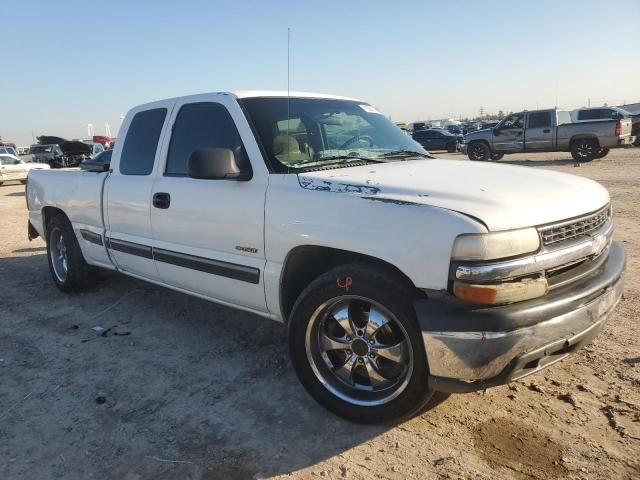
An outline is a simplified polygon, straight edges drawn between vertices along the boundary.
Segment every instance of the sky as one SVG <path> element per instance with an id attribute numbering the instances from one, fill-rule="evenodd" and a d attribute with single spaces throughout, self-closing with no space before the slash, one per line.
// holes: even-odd
<path id="1" fill-rule="evenodd" d="M 0 0 L 2 16 L 0 95 L 0 136 L 21 145 L 31 144 L 34 136 L 45 134 L 74 138 L 87 136 L 87 123 L 93 123 L 96 134 L 103 134 L 105 122 L 116 135 L 122 114 L 135 105 L 159 99 L 202 92 L 265 89 L 287 90 L 287 27 L 291 28 L 291 90 L 331 93 L 359 98 L 370 103 L 397 122 L 477 115 L 481 107 L 487 113 L 558 106 L 562 108 L 640 102 L 640 20 L 640 0 L 598 1 L 561 0 L 528 2 L 492 0 L 423 1 L 292 1 L 106 0 L 102 2 L 57 0 Z"/>

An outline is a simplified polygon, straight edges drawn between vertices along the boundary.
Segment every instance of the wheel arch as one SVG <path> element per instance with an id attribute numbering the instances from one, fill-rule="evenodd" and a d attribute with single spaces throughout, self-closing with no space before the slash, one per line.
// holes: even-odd
<path id="1" fill-rule="evenodd" d="M 572 136 L 569 142 L 570 149 L 572 146 L 573 148 L 573 144 L 578 141 L 583 140 L 593 140 L 597 143 L 598 147 L 600 147 L 600 143 L 598 138 L 596 135 L 592 134 L 577 134 L 573 136 Z"/>
<path id="2" fill-rule="evenodd" d="M 365 254 L 324 246 L 303 245 L 292 248 L 286 256 L 280 280 L 279 291 L 280 308 L 284 322 L 288 323 L 293 306 L 300 295 L 310 283 L 324 273 L 338 266 L 353 263 L 361 263 L 376 266 L 399 279 L 410 289 L 418 291 L 416 287 L 409 277 L 398 268 L 385 260 Z"/>
<path id="3" fill-rule="evenodd" d="M 47 231 L 48 225 L 52 218 L 59 216 L 63 216 L 69 220 L 68 216 L 66 214 L 62 209 L 55 207 L 50 206 L 46 206 L 42 208 L 42 228 L 44 233 L 43 240 L 47 241 Z"/>

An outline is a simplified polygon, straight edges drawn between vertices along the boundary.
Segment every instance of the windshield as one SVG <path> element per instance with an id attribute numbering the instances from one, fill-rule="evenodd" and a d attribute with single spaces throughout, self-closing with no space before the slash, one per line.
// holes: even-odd
<path id="1" fill-rule="evenodd" d="M 306 168 L 315 168 L 338 164 L 388 161 L 413 157 L 424 157 L 428 152 L 373 107 L 355 101 L 328 99 L 265 97 L 241 99 L 240 101 L 274 170 L 281 172 L 288 172 Z"/>

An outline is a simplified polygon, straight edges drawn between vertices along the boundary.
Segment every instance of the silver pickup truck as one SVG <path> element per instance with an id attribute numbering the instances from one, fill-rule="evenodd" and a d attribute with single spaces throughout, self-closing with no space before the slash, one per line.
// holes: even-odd
<path id="1" fill-rule="evenodd" d="M 629 146 L 635 141 L 631 133 L 632 121 L 628 118 L 591 121 L 572 123 L 569 111 L 549 109 L 547 110 L 527 111 L 510 114 L 494 127 L 473 132 L 466 135 L 460 148 L 463 154 L 467 154 L 470 160 L 499 160 L 506 154 L 526 152 L 544 152 L 565 151 L 570 152 L 576 161 L 586 162 L 606 156 L 611 148 Z"/>

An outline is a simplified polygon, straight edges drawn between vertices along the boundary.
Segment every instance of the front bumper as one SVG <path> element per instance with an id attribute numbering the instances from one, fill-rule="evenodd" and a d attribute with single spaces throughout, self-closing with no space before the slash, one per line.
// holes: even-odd
<path id="1" fill-rule="evenodd" d="M 591 275 L 565 287 L 554 290 L 542 298 L 496 307 L 479 307 L 446 300 L 422 299 L 414 303 L 424 341 L 430 373 L 429 384 L 434 390 L 458 393 L 473 391 L 507 383 L 538 371 L 562 359 L 588 343 L 597 335 L 622 296 L 623 290 L 623 276 L 626 264 L 624 251 L 619 243 L 613 242 L 607 260 Z"/>

